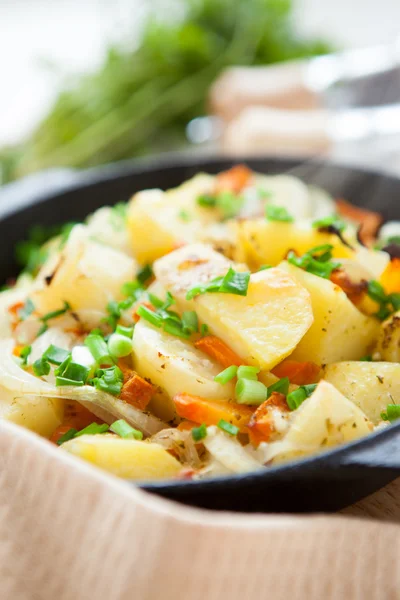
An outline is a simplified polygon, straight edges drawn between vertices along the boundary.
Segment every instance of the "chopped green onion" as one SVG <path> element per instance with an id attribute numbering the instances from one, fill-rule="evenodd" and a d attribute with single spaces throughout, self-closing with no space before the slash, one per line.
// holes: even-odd
<path id="1" fill-rule="evenodd" d="M 231 266 L 224 277 L 218 277 L 206 284 L 197 286 L 189 290 L 186 295 L 186 300 L 190 300 L 199 295 L 206 293 L 226 293 L 244 296 L 247 295 L 248 286 L 250 278 L 250 272 L 236 272 Z"/>
<path id="2" fill-rule="evenodd" d="M 200 330 L 201 336 L 203 336 L 203 337 L 207 335 L 209 331 L 209 328 L 207 324 L 202 324 Z"/>
<path id="3" fill-rule="evenodd" d="M 344 231 L 346 227 L 345 222 L 336 214 L 334 214 L 314 221 L 311 225 L 315 228 L 321 229 L 326 228 L 333 227 L 340 232 Z"/>
<path id="4" fill-rule="evenodd" d="M 274 221 L 285 222 L 290 223 L 294 221 L 294 218 L 290 215 L 285 207 L 276 206 L 269 204 L 265 208 L 265 215 L 268 220 Z"/>
<path id="5" fill-rule="evenodd" d="M 195 311 L 185 311 L 182 315 L 182 322 L 184 330 L 186 330 L 191 333 L 196 333 L 198 330 L 198 319 L 197 315 Z"/>
<path id="6" fill-rule="evenodd" d="M 44 353 L 42 357 L 52 364 L 59 365 L 65 361 L 68 357 L 70 353 L 69 351 L 65 350 L 54 345 L 50 345 Z"/>
<path id="7" fill-rule="evenodd" d="M 372 357 L 371 355 L 367 355 L 365 356 L 360 358 L 359 361 L 363 361 L 368 362 L 372 361 Z"/>
<path id="8" fill-rule="evenodd" d="M 100 365 L 113 365 L 114 362 L 110 355 L 109 348 L 107 344 L 102 336 L 98 335 L 89 334 L 86 338 L 84 342 L 85 346 L 89 349 L 92 355 L 96 362 Z"/>
<path id="9" fill-rule="evenodd" d="M 388 296 L 388 297 L 392 305 L 395 312 L 399 311 L 400 309 L 400 293 L 393 293 Z"/>
<path id="10" fill-rule="evenodd" d="M 219 292 L 239 295 L 246 296 L 250 279 L 250 272 L 236 272 L 231 267 L 228 272 L 223 279 L 222 283 L 220 287 Z"/>
<path id="11" fill-rule="evenodd" d="M 272 193 L 270 190 L 267 190 L 263 188 L 257 188 L 257 192 L 260 197 L 263 198 L 271 198 L 273 194 Z"/>
<path id="12" fill-rule="evenodd" d="M 229 191 L 225 191 L 218 194 L 217 199 L 217 207 L 221 212 L 224 219 L 234 218 L 238 213 L 243 203 L 243 199 L 240 197 Z"/>
<path id="13" fill-rule="evenodd" d="M 208 208 L 212 207 L 216 207 L 217 201 L 216 197 L 208 194 L 204 194 L 198 197 L 197 198 L 197 204 L 200 206 Z"/>
<path id="14" fill-rule="evenodd" d="M 179 218 L 183 221 L 187 222 L 191 221 L 191 217 L 187 210 L 181 209 L 178 213 Z"/>
<path id="15" fill-rule="evenodd" d="M 115 332 L 117 334 L 122 335 L 132 340 L 133 334 L 134 327 L 126 327 L 121 325 L 117 325 Z"/>
<path id="16" fill-rule="evenodd" d="M 391 310 L 386 306 L 381 306 L 375 314 L 374 312 L 374 316 L 376 316 L 379 320 L 383 321 L 387 319 L 391 314 Z"/>
<path id="17" fill-rule="evenodd" d="M 137 280 L 141 285 L 145 286 L 149 279 L 150 280 L 153 276 L 153 272 L 152 268 L 150 264 L 147 264 L 141 268 L 138 272 L 136 276 Z"/>
<path id="18" fill-rule="evenodd" d="M 30 298 L 28 298 L 25 303 L 23 307 L 18 311 L 18 317 L 22 320 L 24 320 L 28 318 L 35 310 L 35 306 Z"/>
<path id="19" fill-rule="evenodd" d="M 291 410 L 296 410 L 303 402 L 305 400 L 312 395 L 318 384 L 310 384 L 308 385 L 300 386 L 299 388 L 287 395 L 287 404 Z"/>
<path id="20" fill-rule="evenodd" d="M 237 376 L 239 379 L 242 378 L 254 380 L 257 380 L 257 375 L 260 371 L 260 368 L 253 366 L 241 365 L 240 367 L 239 365 L 237 372 Z"/>
<path id="21" fill-rule="evenodd" d="M 28 357 L 30 354 L 32 349 L 30 345 L 27 345 L 22 348 L 20 352 L 20 357 L 22 361 L 22 366 L 23 366 L 27 365 L 27 361 Z"/>
<path id="22" fill-rule="evenodd" d="M 89 425 L 83 429 L 77 432 L 74 436 L 75 438 L 84 435 L 92 435 L 105 433 L 109 430 L 109 426 L 106 424 L 99 424 L 94 422 Z"/>
<path id="23" fill-rule="evenodd" d="M 273 267 L 271 266 L 273 265 L 266 264 L 259 266 L 258 272 L 260 271 L 267 270 Z"/>
<path id="24" fill-rule="evenodd" d="M 105 369 L 101 369 L 97 371 L 96 376 L 92 381 L 93 385 L 99 390 L 103 391 L 112 395 L 117 396 L 121 393 L 123 382 L 123 374 L 121 370 L 116 366 Z"/>
<path id="25" fill-rule="evenodd" d="M 205 424 L 204 423 L 197 427 L 194 427 L 191 432 L 193 440 L 198 442 L 199 441 L 207 436 L 207 428 Z"/>
<path id="26" fill-rule="evenodd" d="M 334 270 L 340 267 L 340 263 L 332 260 L 332 252 L 333 246 L 329 244 L 318 246 L 311 249 L 301 256 L 297 256 L 292 250 L 288 254 L 287 259 L 289 263 L 294 265 L 315 275 L 324 278 L 329 279 Z"/>
<path id="27" fill-rule="evenodd" d="M 268 387 L 267 396 L 268 397 L 274 392 L 278 392 L 283 394 L 286 395 L 288 394 L 290 381 L 289 381 L 288 377 L 285 377 L 280 379 L 276 382 Z"/>
<path id="28" fill-rule="evenodd" d="M 56 374 L 56 386 L 81 386 L 85 385 L 87 379 L 89 374 L 89 369 L 83 365 L 75 363 L 71 360 L 66 364 L 62 371 Z"/>
<path id="29" fill-rule="evenodd" d="M 165 332 L 180 338 L 186 339 L 190 339 L 190 333 L 184 330 L 181 322 L 173 319 L 168 318 L 163 320 L 163 328 Z"/>
<path id="30" fill-rule="evenodd" d="M 46 375 L 48 375 L 50 371 L 50 365 L 48 361 L 42 357 L 41 357 L 34 362 L 32 366 L 34 374 L 39 377 Z"/>
<path id="31" fill-rule="evenodd" d="M 126 439 L 130 439 L 143 440 L 143 433 L 140 431 L 131 427 L 125 420 L 121 419 L 116 421 L 110 426 L 110 430 L 118 435 L 122 438 Z"/>
<path id="32" fill-rule="evenodd" d="M 149 322 L 153 325 L 159 328 L 162 326 L 162 318 L 153 311 L 150 310 L 146 307 L 142 305 L 138 307 L 137 311 L 136 311 L 139 316 L 143 318 Z"/>
<path id="33" fill-rule="evenodd" d="M 121 358 L 129 355 L 132 351 L 132 341 L 125 336 L 117 333 L 113 333 L 108 340 L 108 350 L 110 355 L 117 358 Z"/>
<path id="34" fill-rule="evenodd" d="M 45 323 L 50 320 L 58 317 L 64 315 L 67 311 L 71 309 L 71 308 L 68 302 L 64 302 L 64 307 L 60 309 L 50 312 L 41 317 L 41 321 Z"/>
<path id="35" fill-rule="evenodd" d="M 233 365 L 229 367 L 228 367 L 214 377 L 214 381 L 223 385 L 227 383 L 233 379 L 236 375 L 238 370 L 238 366 Z"/>
<path id="36" fill-rule="evenodd" d="M 145 291 L 143 287 L 141 286 L 137 280 L 133 281 L 127 282 L 125 282 L 122 287 L 121 290 L 124 295 L 130 297 L 137 299 L 138 296 Z M 114 303 L 117 304 L 118 307 L 118 303 Z"/>
<path id="37" fill-rule="evenodd" d="M 239 428 L 223 419 L 221 419 L 218 423 L 217 425 L 221 430 L 230 435 L 234 436 L 238 434 L 239 432 Z"/>
<path id="38" fill-rule="evenodd" d="M 262 404 L 266 400 L 267 396 L 267 388 L 262 382 L 249 379 L 242 379 L 238 379 L 235 389 L 235 396 L 238 403 L 241 404 L 253 405 L 256 406 Z"/>
<path id="39" fill-rule="evenodd" d="M 394 404 L 388 404 L 386 409 L 386 413 L 381 413 L 381 418 L 388 421 L 392 422 L 400 418 L 400 405 Z"/>
<path id="40" fill-rule="evenodd" d="M 42 324 L 38 331 L 37 336 L 38 337 L 39 337 L 48 330 L 48 326 L 47 323 L 42 323 Z"/>
<path id="41" fill-rule="evenodd" d="M 71 428 L 65 433 L 57 440 L 57 445 L 61 445 L 65 442 L 69 441 L 69 440 L 74 438 L 78 431 L 74 428 Z"/>
<path id="42" fill-rule="evenodd" d="M 380 283 L 374 280 L 368 281 L 368 286 L 367 293 L 370 298 L 380 304 L 384 304 L 388 302 L 388 299 L 383 287 Z"/>

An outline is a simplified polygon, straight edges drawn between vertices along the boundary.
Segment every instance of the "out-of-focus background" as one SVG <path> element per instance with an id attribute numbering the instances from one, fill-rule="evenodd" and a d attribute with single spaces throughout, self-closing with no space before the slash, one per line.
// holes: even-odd
<path id="1" fill-rule="evenodd" d="M 329 100 L 304 95 L 304 69 L 283 76 L 278 72 L 239 72 L 223 77 L 210 94 L 210 87 L 230 65 L 260 65 L 308 57 L 326 52 L 385 44 L 393 55 L 400 30 L 400 2 L 393 0 L 254 0 L 0 0 L 0 184 L 38 170 L 61 166 L 86 167 L 136 156 L 186 147 L 193 151 L 192 141 L 212 150 L 251 150 L 252 143 L 260 151 L 286 153 L 325 154 L 395 170 L 400 169 L 399 131 L 385 131 L 384 137 L 368 134 L 369 144 L 362 142 L 363 132 L 337 140 L 338 134 L 331 136 L 332 127 L 337 130 L 336 113 L 347 108 L 348 89 L 340 98 L 339 106 L 330 107 Z M 260 103 L 253 98 L 264 89 L 262 103 L 273 111 L 227 114 L 232 98 L 241 95 L 241 109 Z M 379 96 L 399 76 L 395 71 L 371 86 L 374 94 Z M 197 117 L 205 117 L 213 113 L 219 118 L 194 121 L 187 129 L 187 124 Z M 275 92 L 283 86 L 283 90 L 278 99 Z M 262 125 L 256 136 L 257 122 Z"/>

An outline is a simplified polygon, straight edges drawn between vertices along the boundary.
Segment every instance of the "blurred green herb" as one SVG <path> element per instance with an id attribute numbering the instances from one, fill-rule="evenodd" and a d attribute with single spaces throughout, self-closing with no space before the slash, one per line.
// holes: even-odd
<path id="1" fill-rule="evenodd" d="M 232 65 L 253 65 L 266 64 L 324 53 L 330 50 L 326 43 L 316 40 L 301 40 L 293 31 L 291 22 L 292 0 L 183 0 L 179 0 L 182 17 L 172 23 L 159 18 L 156 3 L 152 4 L 152 13 L 145 24 L 139 45 L 133 51 L 110 46 L 103 65 L 96 73 L 79 77 L 60 94 L 49 114 L 40 124 L 27 142 L 18 148 L 7 149 L 0 153 L 0 184 L 37 170 L 54 166 L 86 167 L 139 155 L 160 149 L 160 143 L 169 148 L 183 143 L 185 126 L 189 120 L 206 112 L 207 93 L 210 85 L 223 68 Z"/>

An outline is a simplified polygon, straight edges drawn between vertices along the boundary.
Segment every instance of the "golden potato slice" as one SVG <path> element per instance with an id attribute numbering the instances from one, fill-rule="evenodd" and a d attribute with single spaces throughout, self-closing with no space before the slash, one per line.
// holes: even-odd
<path id="1" fill-rule="evenodd" d="M 208 325 L 211 333 L 219 337 L 248 364 L 259 365 L 262 369 L 269 370 L 290 354 L 311 326 L 313 319 L 309 292 L 291 276 L 278 269 L 271 269 L 252 274 L 246 296 L 220 293 L 206 293 L 198 296 L 191 300 L 186 300 L 186 292 L 196 285 L 207 282 L 219 275 L 226 274 L 231 263 L 223 257 L 206 246 L 196 244 L 179 250 L 156 262 L 154 267 L 157 278 L 165 288 L 171 292 L 182 310 L 191 309 L 196 311 L 201 322 Z"/>
<path id="2" fill-rule="evenodd" d="M 351 441 L 368 434 L 373 430 L 373 426 L 365 414 L 352 402 L 345 397 L 332 385 L 326 381 L 321 381 L 312 395 L 302 403 L 300 407 L 292 413 L 290 426 L 282 440 L 270 444 L 266 458 L 279 462 L 299 456 L 303 456 L 313 454 L 332 446 Z"/>
<path id="3" fill-rule="evenodd" d="M 352 304 L 340 287 L 330 281 L 307 272 L 286 262 L 279 264 L 279 268 L 290 274 L 309 291 L 311 298 L 314 322 L 306 334 L 297 346 L 291 356 L 293 360 L 314 362 L 318 365 L 346 360 L 356 360 L 367 354 L 379 331 L 379 322 L 375 318 L 364 315 Z"/>
<path id="4" fill-rule="evenodd" d="M 123 253 L 105 245 L 96 242 L 88 238 L 86 227 L 79 225 L 74 228 L 63 250 L 57 257 L 53 257 L 43 268 L 38 277 L 37 289 L 31 296 L 32 300 L 39 312 L 43 313 L 61 308 L 64 301 L 68 302 L 74 310 L 87 309 L 105 311 L 107 303 L 112 300 L 118 300 L 122 298 L 121 287 L 126 281 L 130 281 L 134 278 L 137 268 L 135 261 Z"/>
<path id="5" fill-rule="evenodd" d="M 103 434 L 96 435 L 83 435 L 64 443 L 62 449 L 89 462 L 98 467 L 121 478 L 143 480 L 172 478 L 177 475 L 182 468 L 180 463 L 160 445 L 153 443 L 128 439 L 123 439 L 113 435 Z"/>
<path id="6" fill-rule="evenodd" d="M 325 244 L 333 244 L 333 253 L 334 257 L 351 257 L 354 253 L 340 242 L 337 236 L 327 233 L 322 233 L 312 227 L 310 222 L 299 220 L 293 223 L 270 221 L 263 218 L 240 221 L 233 225 L 236 229 L 240 257 L 254 270 L 265 264 L 276 266 L 286 257 L 288 250 L 294 250 L 300 255 L 313 247 Z"/>
<path id="7" fill-rule="evenodd" d="M 366 362 L 350 361 L 336 363 L 326 366 L 324 370 L 324 379 L 328 381 L 333 385 L 344 395 L 361 409 L 375 425 L 381 420 L 380 413 L 386 409 L 387 404 L 400 403 L 400 365 L 388 362 Z"/>

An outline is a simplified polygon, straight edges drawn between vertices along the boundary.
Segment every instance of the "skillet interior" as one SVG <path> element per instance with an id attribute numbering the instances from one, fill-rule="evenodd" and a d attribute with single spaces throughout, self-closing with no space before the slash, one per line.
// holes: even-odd
<path id="1" fill-rule="evenodd" d="M 16 242 L 24 238 L 33 224 L 51 225 L 73 220 L 80 220 L 100 206 L 127 200 L 137 190 L 154 187 L 169 188 L 178 185 L 201 170 L 214 173 L 227 168 L 238 162 L 244 162 L 256 171 L 268 173 L 280 173 L 288 171 L 310 183 L 320 185 L 336 197 L 344 197 L 351 202 L 381 212 L 386 219 L 400 219 L 400 179 L 374 172 L 314 161 L 305 163 L 292 160 L 271 158 L 236 159 L 184 158 L 177 156 L 171 158 L 141 161 L 78 173 L 63 173 L 59 181 L 54 180 L 56 192 L 43 189 L 43 179 L 35 178 L 30 185 L 12 184 L 0 196 L 0 238 L 2 242 L 2 260 L 0 266 L 0 278 L 2 282 L 17 272 L 12 253 Z M 361 440 L 302 461 L 268 469 L 258 473 L 198 482 L 182 481 L 144 485 L 145 489 L 185 503 L 217 509 L 226 509 L 246 511 L 297 511 L 335 510 L 351 503 L 380 488 L 400 474 L 400 424 Z"/>

